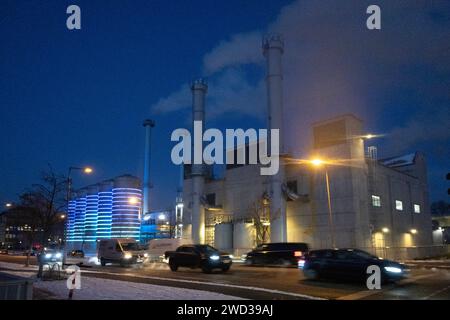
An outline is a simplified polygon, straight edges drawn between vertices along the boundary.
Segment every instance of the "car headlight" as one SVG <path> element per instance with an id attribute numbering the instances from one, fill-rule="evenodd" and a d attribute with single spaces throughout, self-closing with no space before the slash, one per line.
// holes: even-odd
<path id="1" fill-rule="evenodd" d="M 402 273 L 402 269 L 397 267 L 388 266 L 386 267 L 383 268 L 388 272 L 393 273 Z"/>
<path id="2" fill-rule="evenodd" d="M 55 257 L 58 259 L 62 257 L 62 254 L 58 252 L 58 253 L 55 254 Z"/>
<path id="3" fill-rule="evenodd" d="M 132 254 L 130 253 L 126 253 L 124 256 L 125 259 L 131 259 L 132 258 Z"/>
<path id="4" fill-rule="evenodd" d="M 210 259 L 214 261 L 216 261 L 220 259 L 221 258 L 217 255 L 214 255 L 210 256 Z"/>
<path id="5" fill-rule="evenodd" d="M 234 259 L 234 256 L 230 254 L 229 257 L 230 259 Z"/>
<path id="6" fill-rule="evenodd" d="M 52 254 L 48 253 L 46 255 L 45 253 L 45 258 L 48 259 L 50 259 L 52 256 Z"/>
<path id="7" fill-rule="evenodd" d="M 148 253 L 144 253 L 145 254 L 143 255 L 146 259 L 148 257 Z"/>

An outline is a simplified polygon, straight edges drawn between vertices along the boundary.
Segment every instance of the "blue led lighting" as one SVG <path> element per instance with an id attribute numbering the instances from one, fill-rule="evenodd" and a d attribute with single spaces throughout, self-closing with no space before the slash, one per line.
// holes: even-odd
<path id="1" fill-rule="evenodd" d="M 140 189 L 132 188 L 114 188 L 109 191 L 103 191 L 74 199 L 69 202 L 66 234 L 68 242 L 94 242 L 100 239 L 117 238 L 133 238 L 139 241 L 140 235 L 140 223 L 141 203 L 142 193 Z M 133 202 L 129 201 L 133 198 Z"/>

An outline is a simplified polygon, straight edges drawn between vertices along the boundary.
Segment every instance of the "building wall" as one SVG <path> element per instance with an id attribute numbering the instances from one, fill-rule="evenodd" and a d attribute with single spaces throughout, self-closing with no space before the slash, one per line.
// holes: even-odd
<path id="1" fill-rule="evenodd" d="M 427 246 L 432 245 L 431 219 L 429 210 L 425 164 L 423 156 L 418 154 L 413 165 L 395 168 L 387 167 L 375 160 L 365 158 L 362 121 L 351 115 L 346 115 L 333 119 L 313 124 L 314 140 L 308 158 L 319 157 L 330 161 L 323 166 L 315 168 L 308 164 L 289 164 L 286 168 L 286 185 L 295 186 L 297 194 L 302 196 L 296 201 L 287 201 L 287 237 L 289 242 L 307 242 L 315 249 L 332 247 L 332 228 L 334 232 L 334 238 L 336 247 L 358 247 L 374 252 L 386 250 L 386 247 L 402 247 Z M 222 206 L 222 210 L 211 213 L 217 215 L 231 215 L 235 224 L 251 216 L 251 205 L 262 198 L 267 188 L 268 177 L 261 176 L 257 165 L 248 165 L 227 170 L 223 180 L 205 182 L 205 194 L 216 193 L 216 205 Z M 330 224 L 325 174 L 327 172 L 329 177 L 333 229 Z M 186 178 L 184 185 L 185 199 L 191 199 L 192 181 Z M 380 197 L 381 207 L 373 207 L 372 202 L 372 194 Z M 184 222 L 185 228 L 185 236 L 189 236 L 189 208 Z M 395 210 L 395 200 L 401 200 L 403 204 L 403 211 Z M 421 213 L 414 213 L 414 204 L 420 205 Z M 387 233 L 382 232 L 383 228 L 390 229 Z M 241 249 L 234 244 L 234 250 Z M 418 231 L 414 235 L 412 229 Z"/>

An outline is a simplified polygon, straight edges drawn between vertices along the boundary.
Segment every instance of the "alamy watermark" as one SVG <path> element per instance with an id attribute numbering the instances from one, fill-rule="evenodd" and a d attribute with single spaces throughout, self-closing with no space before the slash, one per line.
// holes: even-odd
<path id="1" fill-rule="evenodd" d="M 184 164 L 189 164 L 200 165 L 205 164 L 209 165 L 216 164 L 261 164 L 260 175 L 276 175 L 279 170 L 279 129 L 270 129 L 270 140 L 268 140 L 268 129 L 248 129 L 245 131 L 242 129 L 225 129 L 225 140 L 223 134 L 219 129 L 211 128 L 203 132 L 203 125 L 202 121 L 194 121 L 193 139 L 187 129 L 179 128 L 173 131 L 171 135 L 171 141 L 179 142 L 172 148 L 171 155 L 172 162 L 177 165 Z M 226 154 L 224 158 L 224 150 L 226 150 Z M 270 143 L 270 153 L 268 149 Z"/>

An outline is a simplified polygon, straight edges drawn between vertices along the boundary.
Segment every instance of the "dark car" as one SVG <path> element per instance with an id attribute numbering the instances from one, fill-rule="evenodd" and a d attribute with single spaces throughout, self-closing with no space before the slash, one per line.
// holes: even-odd
<path id="1" fill-rule="evenodd" d="M 245 258 L 247 264 L 256 265 L 256 264 L 267 265 L 273 264 L 282 265 L 298 265 L 298 261 L 306 254 L 309 252 L 309 248 L 308 244 L 304 243 L 267 243 L 259 246 L 247 254 Z"/>
<path id="2" fill-rule="evenodd" d="M 341 280 L 365 281 L 369 275 L 367 272 L 367 268 L 372 265 L 379 266 L 381 273 L 381 280 L 384 282 L 401 280 L 407 276 L 407 270 L 403 264 L 389 260 L 385 260 L 359 249 L 326 249 L 324 250 L 316 250 L 309 252 L 299 264 L 299 267 L 303 269 L 303 272 L 306 278 L 311 279 L 327 278 Z"/>
<path id="3" fill-rule="evenodd" d="M 171 271 L 177 271 L 179 267 L 201 268 L 204 273 L 209 273 L 214 269 L 220 269 L 225 272 L 229 270 L 232 264 L 232 260 L 229 254 L 221 252 L 218 250 L 208 245 L 185 245 L 178 247 L 176 251 L 169 251 L 165 252 L 165 257 L 168 261 Z"/>
<path id="4" fill-rule="evenodd" d="M 70 257 L 79 258 L 84 258 L 85 255 L 83 250 L 73 250 L 67 253 L 69 254 L 66 254 Z"/>

